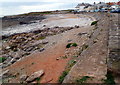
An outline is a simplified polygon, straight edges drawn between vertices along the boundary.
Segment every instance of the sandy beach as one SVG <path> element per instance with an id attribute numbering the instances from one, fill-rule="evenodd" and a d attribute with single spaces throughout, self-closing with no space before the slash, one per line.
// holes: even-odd
<path id="1" fill-rule="evenodd" d="M 33 21 L 36 23 L 28 24 L 19 25 L 8 27 L 2 30 L 2 35 L 10 35 L 16 33 L 28 32 L 41 29 L 55 27 L 55 26 L 64 27 L 74 27 L 76 25 L 81 26 L 85 26 L 90 25 L 91 20 L 92 19 L 88 17 L 83 15 L 79 15 L 77 16 L 73 14 L 55 14 L 51 15 L 47 15 L 45 17 L 47 18 L 45 19 L 41 21 L 42 20 L 37 20 Z"/>

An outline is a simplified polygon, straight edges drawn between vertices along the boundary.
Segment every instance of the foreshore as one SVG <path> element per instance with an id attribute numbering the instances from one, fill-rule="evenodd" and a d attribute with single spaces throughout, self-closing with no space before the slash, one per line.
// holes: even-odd
<path id="1" fill-rule="evenodd" d="M 72 83 L 76 82 L 75 78 L 81 77 L 84 76 L 88 76 L 93 79 L 92 80 L 88 80 L 88 82 L 96 83 L 103 83 L 102 79 L 105 79 L 105 75 L 107 74 L 107 66 L 106 61 L 108 53 L 108 45 L 109 20 L 110 14 L 104 13 L 105 14 L 99 13 L 83 13 L 81 14 L 55 14 L 45 15 L 46 18 L 39 22 L 31 23 L 25 23 L 17 25 L 17 31 L 14 31 L 14 27 L 13 25 L 11 30 L 10 28 L 11 34 L 7 36 L 3 36 L 3 46 L 1 50 L 1 56 L 6 58 L 6 59 L 1 65 L 2 69 L 9 75 L 3 74 L 3 78 L 5 82 L 20 83 L 20 82 L 25 83 L 38 83 L 36 82 L 43 83 L 61 83 L 61 79 L 62 72 L 69 72 L 62 82 L 65 83 Z M 33 74 L 39 71 L 43 71 L 43 75 L 40 81 L 34 80 L 36 79 L 28 81 Z M 90 24 L 95 21 L 98 21 L 97 25 L 92 25 Z M 28 26 L 31 30 L 23 30 Z M 24 74 L 26 80 L 22 80 Z M 9 78 L 11 79 L 8 78 L 15 75 L 17 77 Z M 18 30 L 22 27 L 22 31 Z M 73 46 L 69 44 L 74 44 Z"/>

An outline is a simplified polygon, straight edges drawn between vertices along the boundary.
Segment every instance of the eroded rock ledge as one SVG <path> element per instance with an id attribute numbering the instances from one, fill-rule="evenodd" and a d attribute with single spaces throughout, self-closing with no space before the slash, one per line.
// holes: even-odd
<path id="1" fill-rule="evenodd" d="M 46 40 L 43 40 L 48 36 L 50 36 L 65 32 L 66 31 L 73 29 L 79 28 L 80 27 L 75 25 L 74 27 L 60 27 L 56 26 L 52 28 L 46 28 L 42 30 L 37 30 L 26 33 L 19 33 L 8 36 L 1 36 L 3 37 L 3 41 L 2 48 L 0 54 L 0 56 L 7 58 L 6 59 L 3 63 L 2 65 L 1 63 L 1 67 L 3 67 L 3 68 L 8 66 L 14 63 L 24 57 L 28 55 L 29 55 L 35 51 L 37 51 L 41 52 L 45 50 L 44 46 L 48 43 L 50 43 Z"/>

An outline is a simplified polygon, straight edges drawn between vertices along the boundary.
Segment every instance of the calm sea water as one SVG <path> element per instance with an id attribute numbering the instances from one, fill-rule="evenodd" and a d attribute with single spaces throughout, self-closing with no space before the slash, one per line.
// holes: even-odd
<path id="1" fill-rule="evenodd" d="M 71 9 L 75 7 L 78 3 L 73 3 L 75 2 L 71 3 L 72 2 L 68 3 L 60 3 L 54 2 L 56 3 L 50 2 L 3 2 L 5 3 L 1 3 L 0 10 L 0 17 L 8 15 L 13 15 L 26 13 L 31 12 L 47 11 L 56 10 L 67 9 Z"/>

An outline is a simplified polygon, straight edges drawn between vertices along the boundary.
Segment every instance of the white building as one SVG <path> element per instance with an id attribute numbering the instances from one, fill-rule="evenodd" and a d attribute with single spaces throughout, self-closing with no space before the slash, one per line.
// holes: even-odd
<path id="1" fill-rule="evenodd" d="M 82 3 L 78 4 L 75 8 L 77 9 L 75 10 L 81 11 L 85 11 L 85 9 L 89 7 L 90 6 L 92 6 L 90 4 L 86 3 Z"/>
<path id="2" fill-rule="evenodd" d="M 107 8 L 109 6 L 107 4 L 103 2 L 99 2 L 98 4 L 94 4 L 95 9 Z"/>
<path id="3" fill-rule="evenodd" d="M 113 5 L 112 4 L 111 9 L 115 9 L 119 8 L 119 5 Z"/>

